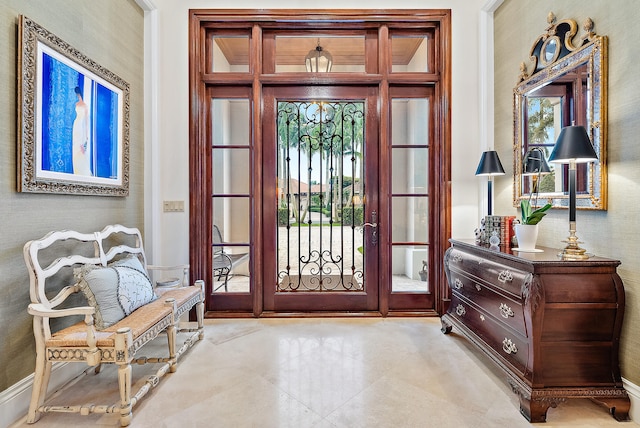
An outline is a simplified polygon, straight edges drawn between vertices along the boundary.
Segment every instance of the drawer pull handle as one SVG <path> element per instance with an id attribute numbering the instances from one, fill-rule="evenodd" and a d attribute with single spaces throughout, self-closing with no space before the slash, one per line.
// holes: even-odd
<path id="1" fill-rule="evenodd" d="M 479 284 L 476 284 L 475 287 L 479 293 L 482 289 L 482 288 Z"/>
<path id="2" fill-rule="evenodd" d="M 503 341 L 503 351 L 508 354 L 516 354 L 518 350 L 517 349 L 516 345 L 510 339 L 506 338 Z"/>
<path id="3" fill-rule="evenodd" d="M 498 281 L 502 283 L 511 282 L 513 279 L 512 273 L 508 270 L 503 270 L 505 271 L 501 271 L 498 276 Z"/>
<path id="4" fill-rule="evenodd" d="M 481 313 L 480 318 L 480 320 L 484 322 L 485 320 L 484 314 L 483 316 Z"/>
<path id="5" fill-rule="evenodd" d="M 458 304 L 458 305 L 456 308 L 456 314 L 459 316 L 464 316 L 466 313 L 466 311 L 464 307 L 460 304 Z"/>
<path id="6" fill-rule="evenodd" d="M 462 289 L 463 287 L 463 285 L 460 279 L 456 278 L 454 282 L 454 288 L 458 290 Z"/>
<path id="7" fill-rule="evenodd" d="M 514 313 L 512 309 L 506 304 L 505 303 L 501 303 L 500 306 L 500 313 L 502 317 L 507 319 L 510 317 L 514 317 Z"/>

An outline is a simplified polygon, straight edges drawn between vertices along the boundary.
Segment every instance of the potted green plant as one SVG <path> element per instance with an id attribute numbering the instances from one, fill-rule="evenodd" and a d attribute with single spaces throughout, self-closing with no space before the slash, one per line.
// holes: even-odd
<path id="1" fill-rule="evenodd" d="M 530 199 L 523 199 L 520 204 L 521 210 L 521 216 L 522 220 L 521 224 L 530 225 L 537 225 L 546 214 L 546 211 L 551 208 L 552 204 L 548 203 L 542 207 L 534 210 L 530 203 Z M 537 202 L 537 195 L 536 200 Z"/>
<path id="2" fill-rule="evenodd" d="M 518 251 L 533 252 L 537 251 L 535 248 L 538 232 L 538 224 L 545 215 L 547 210 L 551 209 L 551 204 L 547 203 L 542 207 L 534 209 L 531 204 L 530 199 L 523 199 L 520 204 L 521 208 L 521 223 L 515 225 L 515 232 L 518 243 Z"/>
<path id="3" fill-rule="evenodd" d="M 538 209 L 538 186 L 542 175 L 552 173 L 546 161 L 545 154 L 541 148 L 537 147 L 533 147 L 527 153 L 523 161 L 523 175 L 532 176 L 532 190 L 529 194 L 528 199 L 522 199 L 520 203 L 521 213 L 521 222 L 514 227 L 518 244 L 519 251 L 537 251 L 535 247 L 538 231 L 538 224 L 546 214 L 551 207 L 550 202 L 539 208 Z M 533 197 L 535 193 L 535 199 L 533 205 L 531 202 Z"/>

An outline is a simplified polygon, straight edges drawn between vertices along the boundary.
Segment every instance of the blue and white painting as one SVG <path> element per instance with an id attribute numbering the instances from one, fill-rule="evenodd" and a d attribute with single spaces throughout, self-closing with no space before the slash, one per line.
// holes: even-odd
<path id="1" fill-rule="evenodd" d="M 38 53 L 38 67 L 37 132 L 37 177 L 102 184 L 119 184 L 122 179 L 121 145 L 122 139 L 122 91 L 45 45 L 39 44 Z"/>

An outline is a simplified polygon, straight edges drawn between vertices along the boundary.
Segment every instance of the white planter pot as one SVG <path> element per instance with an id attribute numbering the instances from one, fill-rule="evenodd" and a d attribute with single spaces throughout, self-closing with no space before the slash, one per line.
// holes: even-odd
<path id="1" fill-rule="evenodd" d="M 538 231 L 538 225 L 516 224 L 515 227 L 515 232 L 518 244 L 517 250 L 522 251 L 536 251 L 535 247 L 537 239 Z"/>

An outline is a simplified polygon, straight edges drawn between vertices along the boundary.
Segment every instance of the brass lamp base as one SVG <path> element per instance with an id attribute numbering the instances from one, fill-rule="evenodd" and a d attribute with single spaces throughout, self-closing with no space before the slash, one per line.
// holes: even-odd
<path id="1" fill-rule="evenodd" d="M 591 257 L 591 255 L 586 253 L 586 250 L 580 247 L 578 239 L 576 235 L 575 222 L 571 222 L 570 227 L 570 234 L 567 240 L 561 242 L 567 242 L 566 246 L 558 256 L 565 260 L 583 260 L 587 259 Z"/>

